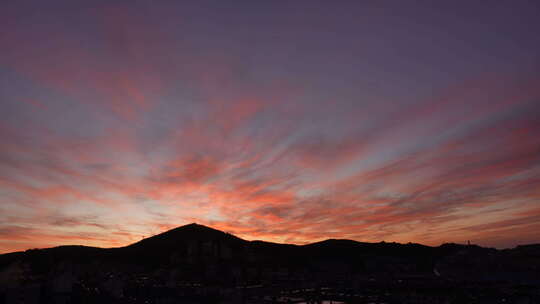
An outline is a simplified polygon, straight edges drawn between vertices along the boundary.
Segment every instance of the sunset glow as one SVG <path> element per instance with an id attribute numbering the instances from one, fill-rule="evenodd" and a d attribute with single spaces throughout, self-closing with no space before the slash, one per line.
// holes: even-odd
<path id="1" fill-rule="evenodd" d="M 540 25 L 534 1 L 498 2 L 489 7 L 464 1 L 434 8 L 425 3 L 355 1 L 331 3 L 312 1 L 273 2 L 245 1 L 162 1 L 88 1 L 86 5 L 78 1 L 14 1 L 0 9 L 0 189 L 0 253 L 69 244 L 108 247 L 122 246 L 181 225 L 196 222 L 246 238 L 301 244 L 331 238 L 343 238 L 369 242 L 416 242 L 434 246 L 446 242 L 471 243 L 502 248 L 540 241 Z"/>

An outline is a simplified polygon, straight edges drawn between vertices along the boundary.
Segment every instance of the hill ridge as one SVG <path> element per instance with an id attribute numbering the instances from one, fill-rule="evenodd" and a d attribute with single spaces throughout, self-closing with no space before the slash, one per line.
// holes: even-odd
<path id="1" fill-rule="evenodd" d="M 525 244 L 519 245 L 513 248 L 497 249 L 488 247 L 484 247 L 476 244 L 444 243 L 437 246 L 432 246 L 419 243 L 411 243 L 387 242 L 383 241 L 377 242 L 365 242 L 348 239 L 331 238 L 301 245 L 288 243 L 280 243 L 257 239 L 258 240 L 245 240 L 233 234 L 226 232 L 204 225 L 194 222 L 188 224 L 182 225 L 154 235 L 145 238 L 141 240 L 124 246 L 116 247 L 101 247 L 89 246 L 80 244 L 62 245 L 52 247 L 40 248 L 34 248 L 23 251 L 8 252 L 0 254 L 0 256 L 9 254 L 34 250 L 44 250 L 58 248 L 72 248 L 76 247 L 101 249 L 108 250 L 127 248 L 138 246 L 168 237 L 174 237 L 178 238 L 182 236 L 187 237 L 193 237 L 192 240 L 229 238 L 238 241 L 249 243 L 258 243 L 284 245 L 293 245 L 301 247 L 320 245 L 332 243 L 346 243 L 358 245 L 400 245 L 404 246 L 411 245 L 415 245 L 432 248 L 454 247 L 459 248 L 475 247 L 483 249 L 510 250 L 521 248 L 535 248 L 540 246 L 540 244 Z"/>

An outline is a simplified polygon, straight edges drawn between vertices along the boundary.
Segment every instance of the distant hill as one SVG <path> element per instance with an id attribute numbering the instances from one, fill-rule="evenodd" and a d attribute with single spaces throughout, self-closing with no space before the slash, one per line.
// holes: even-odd
<path id="1" fill-rule="evenodd" d="M 160 269 L 176 269 L 184 280 L 191 278 L 202 281 L 225 281 L 234 279 L 258 282 L 272 272 L 276 278 L 279 273 L 285 274 L 296 273 L 311 274 L 315 277 L 337 278 L 343 275 L 416 276 L 440 276 L 450 278 L 484 279 L 501 277 L 509 273 L 526 278 L 532 273 L 540 269 L 540 245 L 526 245 L 508 250 L 499 250 L 472 245 L 448 244 L 434 247 L 411 243 L 405 244 L 380 242 L 372 243 L 332 239 L 300 246 L 259 241 L 247 241 L 230 234 L 198 224 L 188 224 L 145 239 L 125 247 L 105 249 L 81 246 L 63 246 L 45 249 L 37 249 L 0 255 L 0 272 L 15 263 L 24 263 L 33 275 L 42 275 L 56 271 L 66 265 L 82 273 L 106 269 L 121 272 L 154 272 Z"/>

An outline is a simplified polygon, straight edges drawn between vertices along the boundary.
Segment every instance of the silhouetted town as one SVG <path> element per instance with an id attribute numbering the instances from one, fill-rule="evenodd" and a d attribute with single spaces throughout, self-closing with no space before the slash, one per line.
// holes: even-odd
<path id="1" fill-rule="evenodd" d="M 46 249 L 36 249 L 0 255 L 0 304 L 27 303 L 154 303 L 158 304 L 179 303 L 335 303 L 389 304 L 396 303 L 540 303 L 540 244 L 519 246 L 513 249 L 499 250 L 471 245 L 449 244 L 433 247 L 416 244 L 381 243 L 364 243 L 347 240 L 329 240 L 302 246 L 243 240 L 232 235 L 197 224 L 189 224 L 146 239 L 126 247 L 106 249 L 78 246 L 64 246 Z"/>

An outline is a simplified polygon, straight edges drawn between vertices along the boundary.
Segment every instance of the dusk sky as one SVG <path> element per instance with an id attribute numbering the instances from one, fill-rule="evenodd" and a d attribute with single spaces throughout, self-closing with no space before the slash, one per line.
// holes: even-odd
<path id="1" fill-rule="evenodd" d="M 503 248 L 540 241 L 540 6 L 537 1 L 94 1 L 52 1 L 4 1 L 0 8 L 0 253 L 69 244 L 105 247 L 122 246 L 181 225 L 196 222 L 249 239 L 302 244 L 334 237 L 369 242 L 415 242 L 430 245 L 453 242 Z"/>

